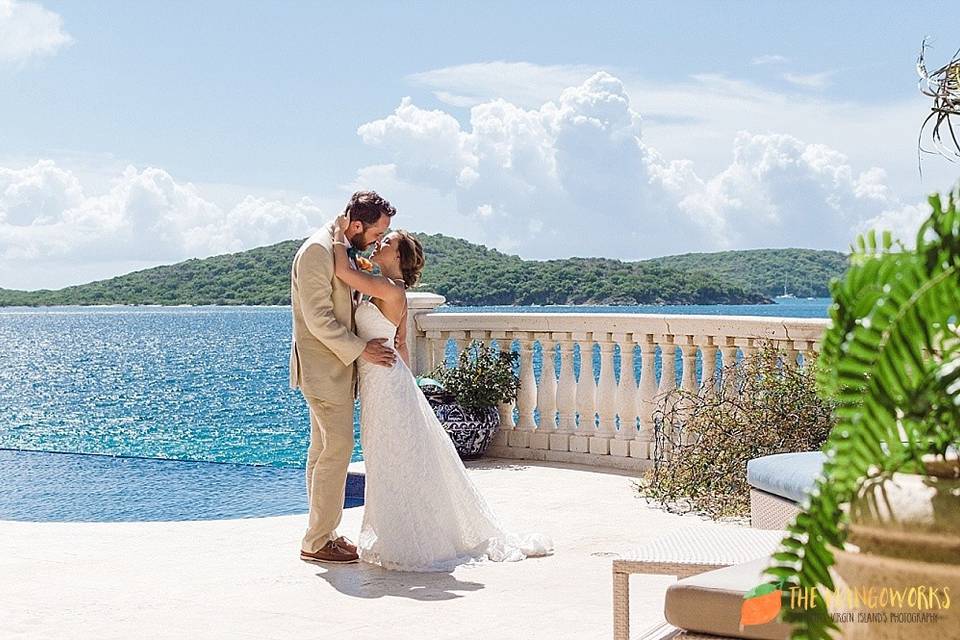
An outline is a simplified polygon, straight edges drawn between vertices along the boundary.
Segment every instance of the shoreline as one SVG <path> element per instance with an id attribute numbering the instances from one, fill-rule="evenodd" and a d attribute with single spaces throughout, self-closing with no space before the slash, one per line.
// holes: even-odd
<path id="1" fill-rule="evenodd" d="M 437 309 L 518 308 L 595 308 L 600 307 L 609 308 L 656 307 L 716 307 L 725 306 L 738 307 L 761 306 L 770 307 L 784 304 L 772 299 L 761 302 L 670 302 L 624 304 L 618 303 L 526 304 L 457 305 L 445 304 Z M 141 308 L 154 309 L 242 309 L 246 308 L 261 309 L 289 309 L 291 305 L 263 304 L 168 304 L 110 303 L 108 304 L 68 304 L 46 305 L 0 305 L 0 314 L 7 310 L 35 310 L 40 311 L 50 309 L 137 309 Z M 831 300 L 827 297 L 819 298 L 795 298 L 796 301 L 813 302 Z"/>

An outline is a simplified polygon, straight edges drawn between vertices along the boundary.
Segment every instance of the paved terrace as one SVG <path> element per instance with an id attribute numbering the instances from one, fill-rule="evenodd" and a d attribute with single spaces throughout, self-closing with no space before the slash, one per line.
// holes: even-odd
<path id="1" fill-rule="evenodd" d="M 266 638 L 288 640 L 292 638 L 418 640 L 612 638 L 611 559 L 637 545 L 682 526 L 703 526 L 710 523 L 692 516 L 674 516 L 648 506 L 636 494 L 631 473 L 543 463 L 494 459 L 470 464 L 470 473 L 506 526 L 518 531 L 540 531 L 554 537 L 556 555 L 514 563 L 463 566 L 450 574 L 393 573 L 363 564 L 328 567 L 301 562 L 297 553 L 306 515 L 239 520 L 143 523 L 48 523 L 0 522 L 0 636 L 4 638 L 138 639 L 143 638 Z M 637 632 L 660 619 L 663 593 L 671 577 L 636 577 L 632 591 L 633 629 Z M 362 507 L 346 510 L 341 532 L 356 540 L 362 517 Z"/>

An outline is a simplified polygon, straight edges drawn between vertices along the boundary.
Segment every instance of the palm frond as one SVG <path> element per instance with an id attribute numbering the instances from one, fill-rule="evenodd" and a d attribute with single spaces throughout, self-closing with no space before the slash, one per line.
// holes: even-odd
<path id="1" fill-rule="evenodd" d="M 960 441 L 960 337 L 956 328 L 960 311 L 960 214 L 956 209 L 958 194 L 950 193 L 945 208 L 939 196 L 930 197 L 931 214 L 919 230 L 915 251 L 895 250 L 888 235 L 878 240 L 874 233 L 859 237 L 845 279 L 832 282 L 831 324 L 823 339 L 817 381 L 820 392 L 836 402 L 837 423 L 823 448 L 827 457 L 821 475 L 796 520 L 791 524 L 769 573 L 795 587 L 834 590 L 829 570 L 835 560 L 830 548 L 842 548 L 846 537 L 844 506 L 852 499 L 865 479 L 896 471 L 922 471 L 922 457 L 927 454 L 943 454 Z M 795 624 L 793 638 L 826 639 L 835 628 L 820 592 L 817 607 L 808 610 L 784 608 L 784 620 Z"/>

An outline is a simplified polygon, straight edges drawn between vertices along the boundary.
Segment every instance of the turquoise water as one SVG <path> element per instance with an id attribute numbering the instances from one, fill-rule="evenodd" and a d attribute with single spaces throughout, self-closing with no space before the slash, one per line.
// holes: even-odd
<path id="1" fill-rule="evenodd" d="M 303 468 L 174 461 L 128 457 L 0 450 L 3 489 L 0 493 L 0 520 L 102 522 L 208 520 L 273 516 L 305 513 L 307 502 Z M 363 478 L 351 474 L 347 482 L 344 507 L 354 507 L 363 503 Z"/>
<path id="2" fill-rule="evenodd" d="M 287 375 L 290 338 L 289 308 L 130 307 L 126 308 L 60 308 L 0 311 L 0 447 L 285 466 L 303 466 L 309 431 L 308 412 L 300 394 L 288 388 Z"/>
<path id="3" fill-rule="evenodd" d="M 34 309 L 11 308 L 0 310 L 0 448 L 116 455 L 293 467 L 303 467 L 309 432 L 308 412 L 300 395 L 286 386 L 291 312 L 284 307 L 66 307 Z M 825 317 L 828 300 L 790 300 L 774 305 L 731 306 L 452 308 L 445 311 L 576 312 L 624 312 Z M 362 457 L 357 443 L 353 459 Z M 539 376 L 539 349 L 536 369 Z"/>
<path id="4" fill-rule="evenodd" d="M 634 313 L 700 315 L 728 315 L 809 318 L 826 318 L 830 298 L 809 298 L 775 300 L 775 304 L 755 305 L 658 305 L 624 306 L 536 306 L 516 307 L 502 306 L 442 308 L 441 311 L 456 312 L 556 313 Z"/>

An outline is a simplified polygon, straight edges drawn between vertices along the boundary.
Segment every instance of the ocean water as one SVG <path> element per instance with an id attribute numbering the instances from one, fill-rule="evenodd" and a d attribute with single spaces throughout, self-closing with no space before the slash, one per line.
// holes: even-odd
<path id="1" fill-rule="evenodd" d="M 299 393 L 288 388 L 287 372 L 290 337 L 290 312 L 288 307 L 55 307 L 0 309 L 0 448 L 294 467 L 303 467 L 309 435 L 309 413 Z M 829 300 L 784 300 L 775 305 L 724 306 L 596 307 L 518 307 L 448 308 L 443 311 L 682 313 L 687 314 L 825 317 Z M 353 459 L 362 457 L 358 437 Z M 540 353 L 538 349 L 536 367 L 539 376 Z"/>
<path id="2" fill-rule="evenodd" d="M 463 307 L 443 307 L 440 311 L 457 312 L 557 313 L 635 313 L 658 314 L 709 315 L 725 315 L 804 318 L 826 318 L 828 305 L 832 301 L 828 298 L 789 298 L 775 300 L 773 304 L 741 305 L 651 305 L 629 306 L 564 306 L 560 305 L 515 307 L 507 306 Z"/>
<path id="3" fill-rule="evenodd" d="M 299 393 L 288 388 L 287 378 L 291 325 L 289 308 L 143 307 L 91 307 L 30 310 L 10 309 L 0 312 L 0 447 L 40 450 L 302 467 L 309 433 L 309 414 Z"/>

